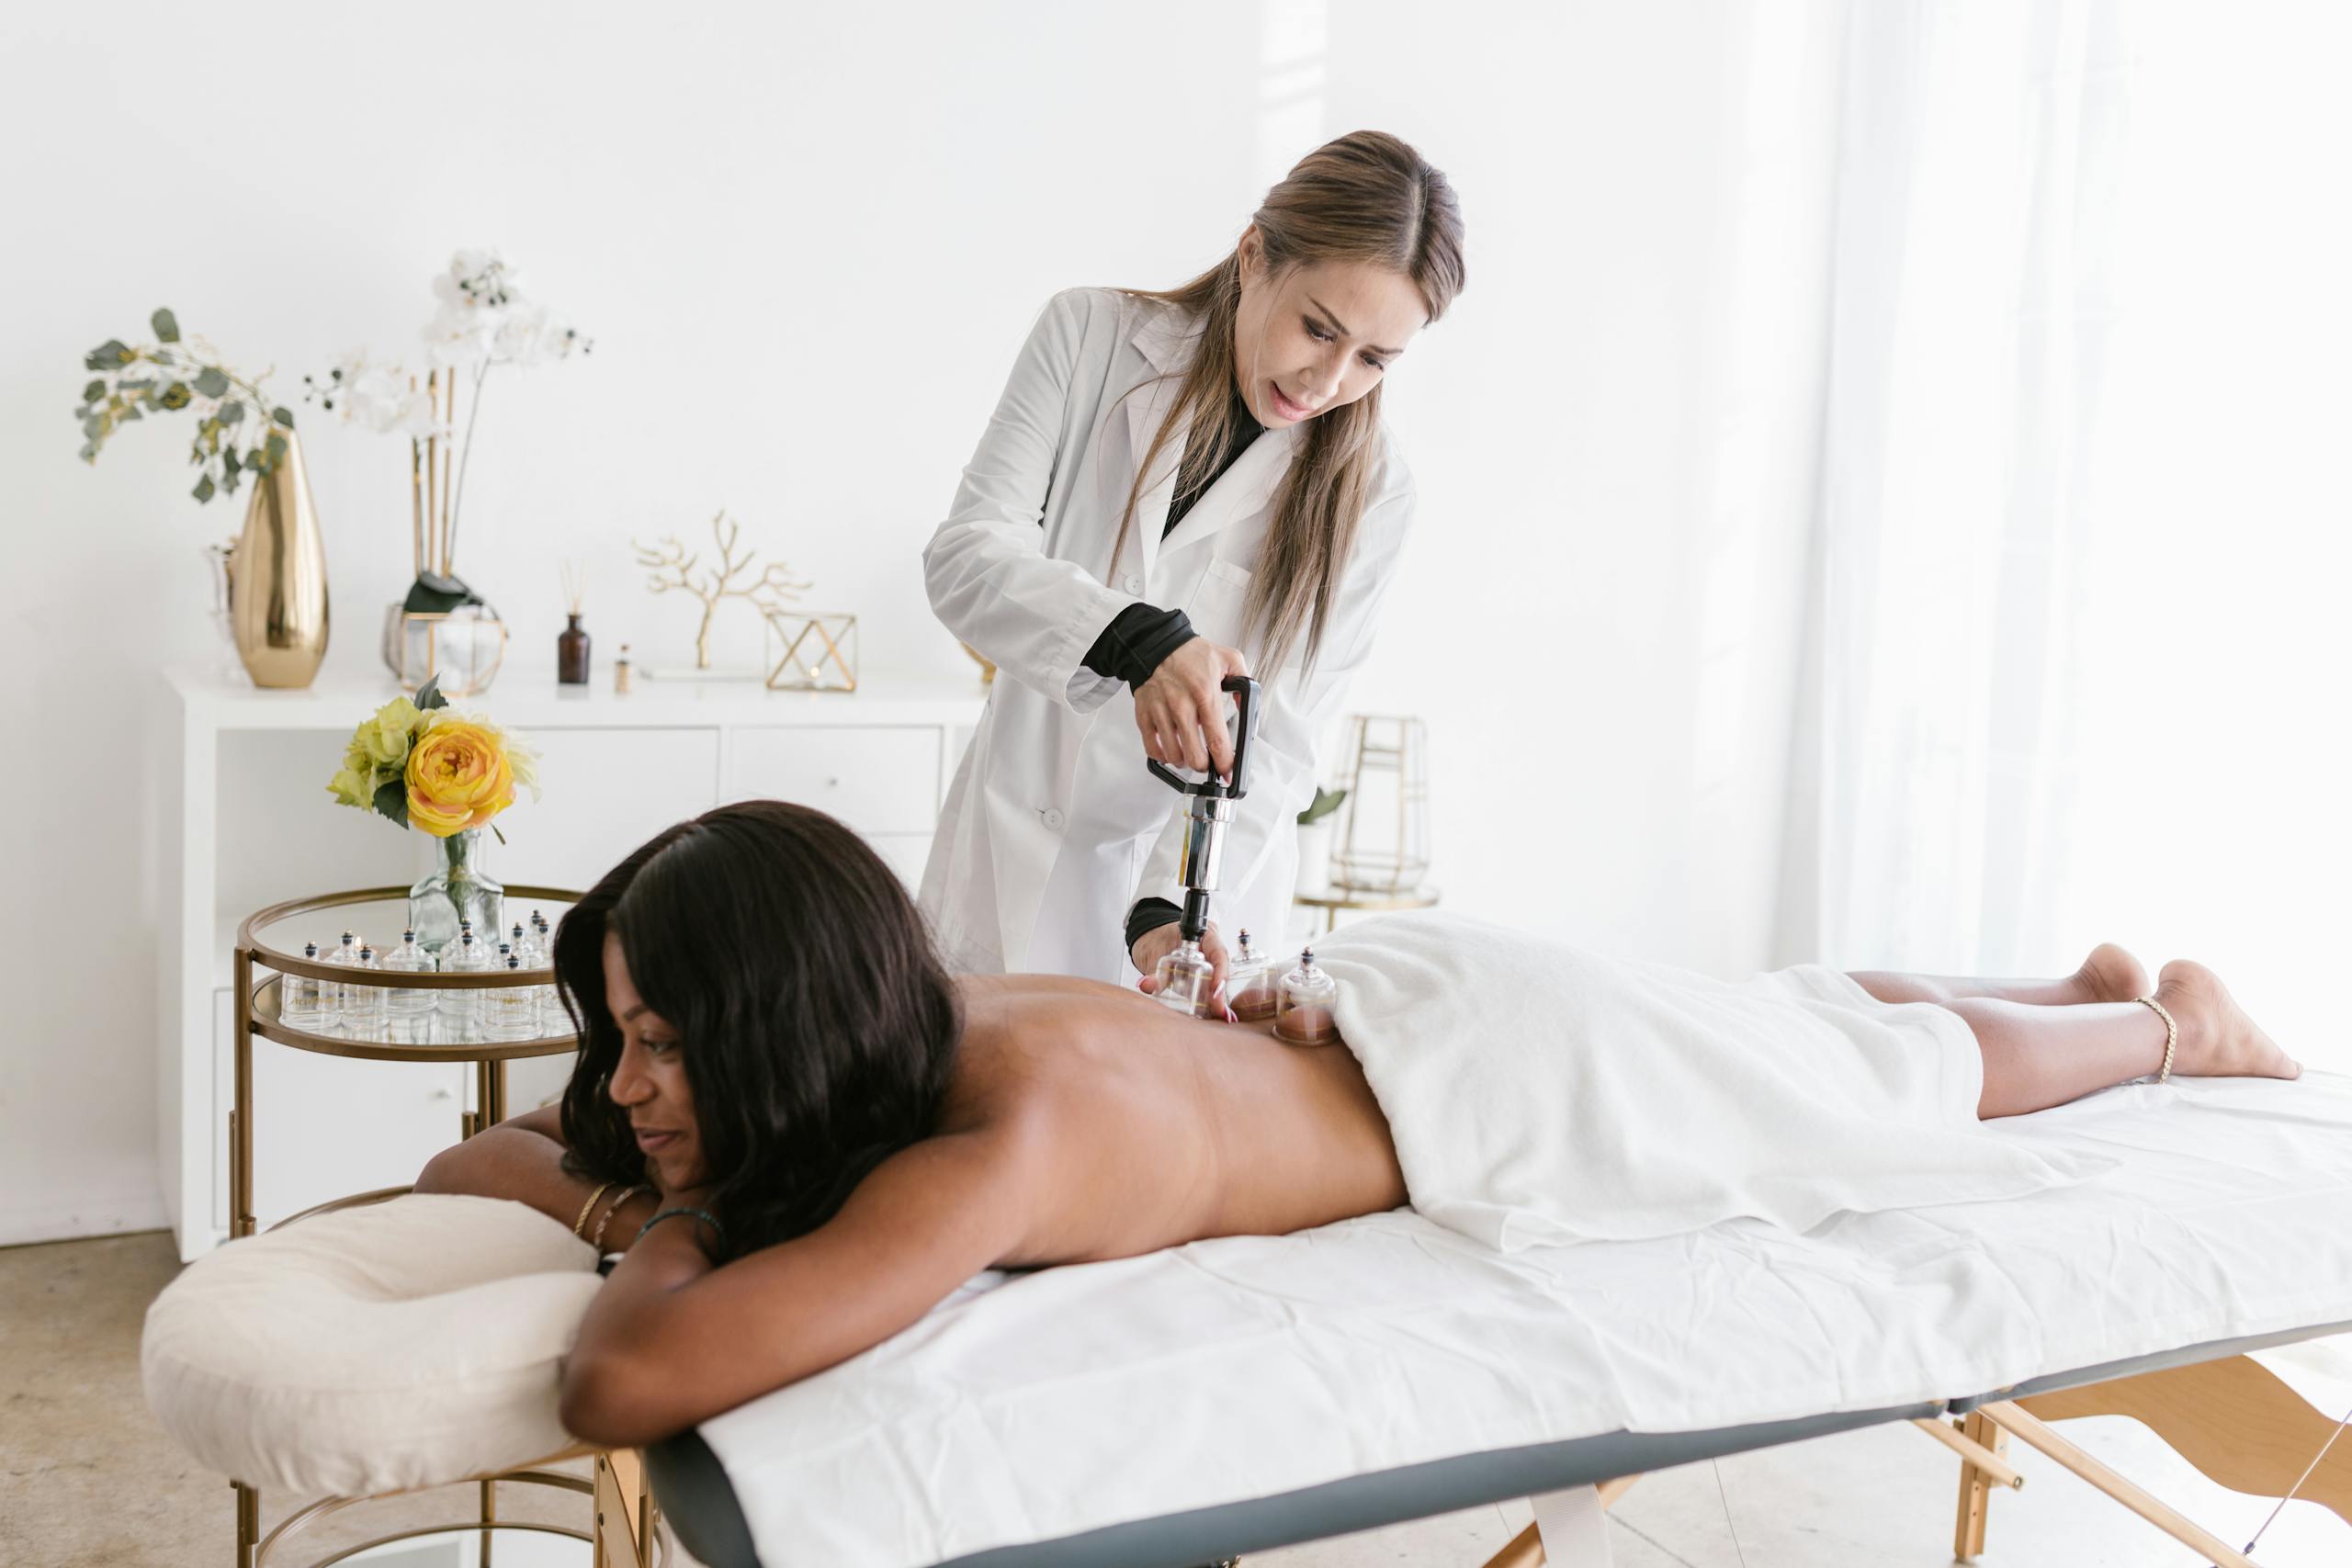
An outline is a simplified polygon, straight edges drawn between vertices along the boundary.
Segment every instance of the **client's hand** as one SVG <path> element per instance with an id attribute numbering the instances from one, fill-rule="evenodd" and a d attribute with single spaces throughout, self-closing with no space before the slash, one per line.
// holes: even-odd
<path id="1" fill-rule="evenodd" d="M 1172 921 L 1148 931 L 1138 938 L 1130 954 L 1142 975 L 1138 987 L 1147 995 L 1158 991 L 1157 969 L 1162 960 L 1181 944 L 1180 923 Z M 1214 920 L 1205 929 L 1201 942 L 1202 953 L 1214 965 L 1216 994 L 1222 997 L 1229 967 L 1228 953 Z"/>
<path id="2" fill-rule="evenodd" d="M 1225 676 L 1249 674 L 1247 660 L 1240 652 L 1196 635 L 1165 658 L 1146 683 L 1134 693 L 1135 716 L 1147 756 L 1168 765 L 1226 775 L 1232 766 L 1232 739 L 1227 728 L 1235 700 L 1220 687 Z"/>

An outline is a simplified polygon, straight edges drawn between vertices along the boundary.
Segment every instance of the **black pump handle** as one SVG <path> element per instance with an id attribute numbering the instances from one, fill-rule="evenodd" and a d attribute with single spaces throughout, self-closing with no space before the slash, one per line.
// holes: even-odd
<path id="1" fill-rule="evenodd" d="M 1221 690 L 1237 696 L 1238 719 L 1236 735 L 1229 785 L 1220 781 L 1213 772 L 1202 782 L 1188 781 L 1156 759 L 1148 759 L 1148 771 L 1173 788 L 1189 795 L 1215 795 L 1232 799 L 1243 798 L 1248 786 L 1248 762 L 1258 717 L 1259 682 L 1249 676 L 1228 675 L 1221 682 Z"/>

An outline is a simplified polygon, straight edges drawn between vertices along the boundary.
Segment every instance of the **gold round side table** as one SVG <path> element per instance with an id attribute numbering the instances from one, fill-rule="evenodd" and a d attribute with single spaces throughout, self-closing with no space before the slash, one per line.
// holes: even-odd
<path id="1" fill-rule="evenodd" d="M 355 970 L 300 956 L 300 921 L 333 911 L 338 928 L 402 929 L 407 919 L 407 888 L 393 886 L 337 893 L 287 901 L 257 911 L 242 923 L 234 953 L 234 1084 L 230 1125 L 230 1234 L 232 1239 L 254 1233 L 252 1041 L 257 1036 L 301 1051 L 370 1060 L 475 1064 L 478 1110 L 461 1115 L 460 1140 L 506 1118 L 504 1064 L 511 1059 L 560 1054 L 577 1049 L 577 1035 L 568 1031 L 523 1038 L 503 1037 L 433 1012 L 413 1018 L 393 1016 L 373 1027 L 340 1023 L 322 1029 L 296 1027 L 282 1018 L 282 979 L 290 975 L 351 984 Z M 553 984 L 551 967 L 528 970 L 459 974 L 367 971 L 367 985 L 387 990 L 462 991 Z M 506 888 L 507 907 L 526 903 L 549 915 L 551 927 L 582 895 L 552 887 L 520 886 Z M 382 1193 L 361 1194 L 303 1212 L 310 1214 Z M 255 965 L 275 972 L 256 985 Z"/>
<path id="2" fill-rule="evenodd" d="M 407 888 L 392 886 L 322 895 L 279 903 L 253 913 L 240 927 L 233 956 L 235 1018 L 233 1105 L 229 1116 L 231 1238 L 254 1234 L 253 1043 L 257 1037 L 306 1052 L 368 1060 L 474 1064 L 478 1110 L 460 1113 L 459 1139 L 469 1138 L 506 1118 L 506 1062 L 574 1051 L 579 1042 L 571 1031 L 511 1038 L 432 1012 L 412 1017 L 389 1013 L 381 1023 L 300 1028 L 282 1017 L 282 986 L 288 975 L 354 984 L 354 970 L 301 956 L 301 923 L 332 912 L 336 929 L 400 930 L 407 924 Z M 480 1532 L 480 1562 L 488 1564 L 494 1532 L 518 1530 L 570 1537 L 589 1543 L 595 1562 L 650 1563 L 654 1513 L 636 1455 L 605 1453 L 581 1446 L 517 1469 L 478 1478 L 478 1517 L 458 1523 L 400 1531 L 328 1554 L 312 1566 L 322 1568 L 407 1539 L 469 1530 Z M 598 1527 L 594 1532 L 497 1518 L 494 1487 L 502 1481 L 588 1494 L 597 1505 Z M 239 1568 L 265 1568 L 272 1551 L 319 1519 L 368 1499 L 327 1497 L 299 1510 L 265 1536 L 261 1533 L 257 1489 L 234 1480 Z M 552 968 L 458 974 L 365 971 L 367 985 L 386 990 L 460 991 L 553 984 Z M 548 886 L 509 886 L 505 908 L 531 905 L 556 923 L 582 895 Z M 385 1201 L 409 1190 L 393 1188 L 356 1193 L 314 1206 L 277 1223 L 284 1225 L 325 1212 Z M 542 1468 L 557 1461 L 593 1453 L 596 1461 L 594 1478 L 583 1479 Z M 273 973 L 256 983 L 255 966 Z"/>

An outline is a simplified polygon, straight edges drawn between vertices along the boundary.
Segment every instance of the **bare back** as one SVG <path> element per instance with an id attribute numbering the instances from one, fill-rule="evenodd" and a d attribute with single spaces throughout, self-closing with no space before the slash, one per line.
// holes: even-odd
<path id="1" fill-rule="evenodd" d="M 943 1135 L 1019 1129 L 1024 1178 L 1008 1189 L 1027 1211 L 1017 1254 L 999 1261 L 1030 1266 L 1129 1256 L 1213 1235 L 1283 1234 L 1401 1205 L 1407 1195 L 1385 1121 L 1352 1055 L 1343 1043 L 1301 1050 L 1273 1040 L 1270 1027 L 1192 1020 L 1131 990 L 1063 976 L 1013 976 L 960 979 L 965 1022 Z"/>
<path id="2" fill-rule="evenodd" d="M 1271 1038 L 1269 1027 L 1207 1022 L 1181 1016 L 1138 993 L 1078 979 L 1022 976 L 959 980 L 965 1021 L 946 1105 L 933 1134 L 880 1162 L 824 1225 L 714 1268 L 686 1228 L 656 1229 L 630 1251 L 585 1321 L 567 1371 L 565 1419 L 575 1434 L 618 1445 L 649 1441 L 854 1356 L 915 1322 L 978 1270 L 1122 1258 L 1216 1235 L 1283 1234 L 1402 1205 L 1407 1196 L 1386 1122 L 1346 1045 L 1295 1050 Z M 575 1194 L 548 1209 L 563 1219 Z"/>

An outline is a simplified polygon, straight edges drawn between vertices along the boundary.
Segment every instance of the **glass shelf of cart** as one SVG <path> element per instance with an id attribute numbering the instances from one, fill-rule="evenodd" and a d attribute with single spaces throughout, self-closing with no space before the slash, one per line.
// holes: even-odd
<path id="1" fill-rule="evenodd" d="M 386 889 L 360 897 L 305 900 L 277 907 L 248 920 L 243 934 L 260 964 L 277 969 L 280 960 L 300 960 L 306 943 L 315 943 L 322 956 L 334 952 L 346 931 L 374 948 L 379 958 L 400 948 L 410 918 L 405 891 Z M 513 925 L 523 924 L 528 931 L 534 914 L 543 917 L 550 932 L 577 899 L 575 895 L 533 897 L 549 890 L 510 887 L 504 905 L 506 930 L 476 934 L 493 953 L 498 942 L 511 940 Z"/>
<path id="2" fill-rule="evenodd" d="M 391 1015 L 362 1024 L 335 1023 L 292 1025 L 283 1021 L 280 976 L 273 976 L 255 986 L 252 1015 L 256 1032 L 279 1043 L 325 1054 L 381 1059 L 477 1061 L 560 1054 L 577 1049 L 578 1038 L 568 1027 L 545 1022 L 526 1032 L 501 1032 L 462 1019 L 433 1013 L 407 1019 Z"/>

